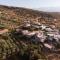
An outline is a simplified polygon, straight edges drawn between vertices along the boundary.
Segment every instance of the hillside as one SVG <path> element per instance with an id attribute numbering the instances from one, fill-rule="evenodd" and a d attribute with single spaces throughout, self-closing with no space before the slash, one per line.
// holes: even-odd
<path id="1" fill-rule="evenodd" d="M 46 60 L 55 60 L 53 59 L 57 60 L 55 59 L 59 60 L 60 56 L 60 21 L 57 17 L 56 19 L 57 16 L 55 15 L 54 17 L 54 14 L 47 12 L 40 11 L 24 8 L 18 7 L 14 7 L 4 6 L 0 5 L 0 54 L 1 52 L 0 57 L 1 60 L 6 60 L 4 59 L 9 60 L 41 60 L 39 59 Z"/>
<path id="2" fill-rule="evenodd" d="M 52 20 L 55 18 L 53 17 L 49 14 L 45 13 L 47 12 L 38 11 L 30 9 L 23 8 L 13 7 L 9 7 L 0 5 L 0 23 L 4 25 L 8 28 L 11 29 L 11 28 L 15 28 L 21 24 L 21 22 L 22 24 L 24 20 L 26 20 L 37 21 L 38 20 L 42 22 L 40 23 L 45 23 L 43 22 L 48 23 L 49 20 L 53 21 Z M 45 22 L 46 19 L 47 22 Z"/>
<path id="3" fill-rule="evenodd" d="M 60 19 L 60 12 L 50 12 L 51 15 L 58 19 Z"/>

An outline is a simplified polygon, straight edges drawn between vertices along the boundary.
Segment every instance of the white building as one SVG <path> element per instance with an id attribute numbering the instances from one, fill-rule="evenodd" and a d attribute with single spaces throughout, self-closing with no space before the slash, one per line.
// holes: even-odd
<path id="1" fill-rule="evenodd" d="M 41 40 L 39 41 L 44 42 L 46 38 L 46 37 L 43 32 L 44 31 L 40 31 L 37 33 L 37 37 Z"/>
<path id="2" fill-rule="evenodd" d="M 22 34 L 25 35 L 26 35 L 30 32 L 27 30 L 22 30 Z"/>
<path id="3" fill-rule="evenodd" d="M 46 26 L 44 25 L 39 26 L 43 29 L 42 30 L 46 29 Z"/>
<path id="4" fill-rule="evenodd" d="M 54 48 L 53 47 L 52 45 L 45 43 L 44 42 L 44 46 L 50 49 Z"/>
<path id="5" fill-rule="evenodd" d="M 4 34 L 4 33 L 8 32 L 8 29 L 3 29 L 5 30 L 0 30 L 0 34 Z"/>

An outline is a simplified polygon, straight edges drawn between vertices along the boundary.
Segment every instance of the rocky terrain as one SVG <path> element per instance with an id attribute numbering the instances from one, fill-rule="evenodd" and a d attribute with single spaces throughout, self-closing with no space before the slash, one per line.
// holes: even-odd
<path id="1" fill-rule="evenodd" d="M 0 60 L 59 60 L 60 58 L 60 21 L 58 17 L 57 19 L 57 16 L 48 12 L 37 11 L 35 10 L 23 8 L 13 7 L 9 7 L 0 5 Z"/>

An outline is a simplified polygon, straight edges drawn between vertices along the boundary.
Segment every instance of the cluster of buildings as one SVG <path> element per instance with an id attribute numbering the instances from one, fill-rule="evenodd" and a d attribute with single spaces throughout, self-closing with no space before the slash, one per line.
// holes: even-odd
<path id="1" fill-rule="evenodd" d="M 34 42 L 39 42 L 43 43 L 44 47 L 45 47 L 51 50 L 55 50 L 57 45 L 60 44 L 60 37 L 59 30 L 45 25 L 41 24 L 38 22 L 34 23 L 26 22 L 27 23 L 23 24 L 22 29 L 18 30 L 17 28 L 16 31 L 19 32 L 20 32 L 24 35 L 22 36 L 27 36 L 25 37 L 33 41 Z"/>

